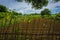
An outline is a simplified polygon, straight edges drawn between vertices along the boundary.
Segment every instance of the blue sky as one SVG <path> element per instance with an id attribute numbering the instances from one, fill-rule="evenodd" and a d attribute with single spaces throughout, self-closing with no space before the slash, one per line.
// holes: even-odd
<path id="1" fill-rule="evenodd" d="M 32 6 L 32 5 L 27 3 L 23 1 L 24 2 L 18 2 L 14 0 L 0 0 L 0 4 L 4 5 L 8 8 L 14 10 L 12 9 L 17 9 L 14 11 L 25 13 L 23 14 L 27 13 L 25 14 L 30 13 L 36 13 L 34 12 L 39 13 L 46 8 L 50 9 L 52 13 L 55 13 L 60 12 L 60 1 L 55 3 L 51 0 L 49 0 L 49 2 L 47 6 L 42 8 L 43 9 L 40 9 L 36 10 L 31 8 Z"/>

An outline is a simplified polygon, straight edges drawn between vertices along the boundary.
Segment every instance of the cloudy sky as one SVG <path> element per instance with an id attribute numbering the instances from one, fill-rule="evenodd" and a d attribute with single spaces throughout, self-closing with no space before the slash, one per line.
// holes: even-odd
<path id="1" fill-rule="evenodd" d="M 8 8 L 12 10 L 15 9 L 17 9 L 14 11 L 21 12 L 24 14 L 27 13 L 25 14 L 30 13 L 36 13 L 34 12 L 38 13 L 46 8 L 50 9 L 52 13 L 55 13 L 60 12 L 60 1 L 55 3 L 51 0 L 49 0 L 49 4 L 45 7 L 44 7 L 41 9 L 36 10 L 31 8 L 32 6 L 32 5 L 27 3 L 23 1 L 24 2 L 18 2 L 14 0 L 0 0 L 0 4 L 4 5 Z"/>

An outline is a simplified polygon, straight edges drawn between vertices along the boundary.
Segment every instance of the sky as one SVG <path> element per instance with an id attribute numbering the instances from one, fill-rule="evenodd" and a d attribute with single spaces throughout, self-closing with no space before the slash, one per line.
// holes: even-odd
<path id="1" fill-rule="evenodd" d="M 30 8 L 32 7 L 32 5 L 25 2 L 26 1 L 20 2 L 18 2 L 14 0 L 0 0 L 0 4 L 6 6 L 7 8 L 12 10 L 15 9 L 15 11 L 20 12 L 24 14 L 37 13 L 39 13 L 46 8 L 49 8 L 47 9 L 51 10 L 52 13 L 56 13 L 60 12 L 60 1 L 55 3 L 54 1 L 50 0 L 49 1 L 48 5 L 47 6 L 42 8 L 43 9 L 36 9 L 32 8 L 34 9 Z"/>

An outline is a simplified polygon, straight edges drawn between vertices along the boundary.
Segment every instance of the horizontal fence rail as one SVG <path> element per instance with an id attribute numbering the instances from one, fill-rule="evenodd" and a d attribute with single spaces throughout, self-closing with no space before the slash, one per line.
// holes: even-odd
<path id="1" fill-rule="evenodd" d="M 53 35 L 60 36 L 60 34 L 30 34 L 18 33 L 0 33 L 0 35 L 51 35 L 55 36 Z"/>

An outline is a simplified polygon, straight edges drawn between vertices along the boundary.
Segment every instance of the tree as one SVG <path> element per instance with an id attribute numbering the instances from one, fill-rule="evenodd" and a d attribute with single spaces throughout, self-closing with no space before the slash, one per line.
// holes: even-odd
<path id="1" fill-rule="evenodd" d="M 5 6 L 1 5 L 0 6 L 0 12 L 6 12 L 7 10 L 7 8 Z"/>
<path id="2" fill-rule="evenodd" d="M 51 11 L 48 9 L 43 9 L 45 10 L 41 11 L 41 15 L 44 16 L 45 15 L 49 15 L 47 16 L 51 15 Z"/>

